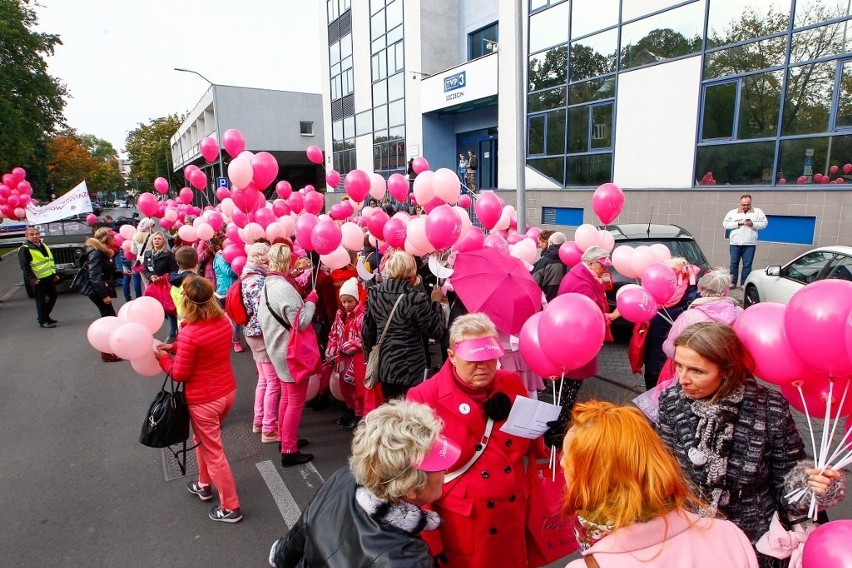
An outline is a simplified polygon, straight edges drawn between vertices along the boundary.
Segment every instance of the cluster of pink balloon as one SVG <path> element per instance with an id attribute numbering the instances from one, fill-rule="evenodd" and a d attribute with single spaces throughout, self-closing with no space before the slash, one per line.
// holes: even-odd
<path id="1" fill-rule="evenodd" d="M 852 568 L 852 520 L 845 519 L 833 521 L 821 525 L 810 534 L 805 542 L 801 559 L 802 568 Z"/>
<path id="2" fill-rule="evenodd" d="M 779 386 L 794 408 L 804 412 L 806 403 L 810 415 L 823 416 L 832 390 L 832 413 L 836 412 L 847 379 L 852 376 L 852 282 L 832 279 L 814 282 L 797 291 L 787 305 L 770 302 L 759 303 L 747 309 L 734 324 L 734 329 L 754 359 L 754 374 L 759 378 Z M 848 396 L 839 416 L 846 416 L 852 413 L 852 396 Z M 831 383 L 839 383 L 838 388 L 832 388 Z"/>
<path id="3" fill-rule="evenodd" d="M 832 165 L 829 169 L 829 175 L 825 175 L 820 172 L 815 173 L 810 179 L 808 176 L 802 175 L 797 178 L 797 185 L 803 185 L 808 184 L 812 179 L 812 183 L 817 184 L 829 184 L 827 183 L 843 184 L 846 182 L 845 178 L 840 177 L 839 172 L 841 171 L 841 167 L 837 165 Z M 847 163 L 842 166 L 843 175 L 848 175 L 852 174 L 852 164 Z M 782 178 L 778 180 L 779 184 L 783 185 L 787 183 L 786 179 Z M 839 176 L 833 179 L 832 181 L 832 176 Z"/>
<path id="4" fill-rule="evenodd" d="M 87 339 L 94 348 L 105 353 L 111 353 L 131 362 L 131 367 L 138 373 L 144 376 L 153 376 L 159 374 L 161 370 L 154 353 L 154 348 L 158 342 L 153 339 L 153 334 L 159 330 L 164 320 L 164 311 L 162 305 L 152 297 L 143 296 L 122 305 L 117 317 L 113 316 L 102 317 L 92 323 L 87 330 Z"/>
<path id="5" fill-rule="evenodd" d="M 27 205 L 32 199 L 33 190 L 31 185 L 26 179 L 26 171 L 20 167 L 15 167 L 8 173 L 2 174 L 0 186 L 0 219 L 6 217 L 14 220 L 18 220 L 26 218 L 26 209 Z"/>
<path id="6" fill-rule="evenodd" d="M 535 314 L 524 323 L 520 335 L 520 349 L 522 357 L 532 371 L 540 376 L 547 378 L 555 378 L 570 370 L 581 367 L 596 357 L 604 342 L 606 326 L 605 317 L 599 306 L 589 298 L 580 294 L 568 293 L 559 296 L 547 305 L 543 311 Z"/>
<path id="7" fill-rule="evenodd" d="M 677 272 L 664 262 L 671 259 L 671 252 L 665 245 L 659 243 L 649 246 L 641 245 L 635 248 L 626 245 L 616 248 L 612 254 L 612 262 L 617 271 L 628 278 L 641 278 L 641 284 L 627 284 L 618 289 L 616 301 L 619 312 L 626 320 L 636 323 L 650 321 L 657 313 L 659 308 L 671 299 L 677 288 Z"/>

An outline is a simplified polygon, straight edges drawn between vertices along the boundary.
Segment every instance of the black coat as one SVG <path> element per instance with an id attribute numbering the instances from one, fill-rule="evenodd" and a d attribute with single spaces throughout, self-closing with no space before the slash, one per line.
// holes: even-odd
<path id="1" fill-rule="evenodd" d="M 102 298 L 110 297 L 115 298 L 117 295 L 114 284 L 115 272 L 115 267 L 111 256 L 104 245 L 94 246 L 87 242 L 87 249 L 85 255 L 86 268 L 89 280 L 92 286 L 92 291 L 90 295 Z"/>
<path id="2" fill-rule="evenodd" d="M 549 246 L 543 251 L 541 256 L 533 265 L 532 273 L 534 274 L 549 265 L 554 264 L 565 266 L 562 262 L 559 256 L 559 250 L 562 245 L 554 245 Z M 567 273 L 567 266 L 565 270 Z"/>
<path id="3" fill-rule="evenodd" d="M 431 301 L 420 287 L 415 287 L 407 280 L 389 279 L 369 291 L 362 332 L 363 349 L 367 357 L 379 339 L 396 301 L 399 296 L 404 295 L 391 322 L 380 354 L 379 375 L 380 382 L 395 385 L 410 386 L 422 382 L 424 370 L 429 367 L 427 352 L 428 338 L 440 340 L 446 327 L 442 308 L 439 303 Z"/>
<path id="4" fill-rule="evenodd" d="M 145 278 L 150 280 L 152 276 L 163 276 L 179 270 L 174 255 L 174 253 L 170 250 L 165 249 L 158 251 L 150 249 L 145 251 L 143 258 L 143 274 Z"/>
<path id="5" fill-rule="evenodd" d="M 378 568 L 434 568 L 435 563 L 425 542 L 418 536 L 374 520 L 356 501 L 356 485 L 354 477 L 348 467 L 344 467 L 333 474 L 318 491 L 288 535 L 275 543 L 270 554 L 270 565 L 279 568 L 373 567 Z"/>

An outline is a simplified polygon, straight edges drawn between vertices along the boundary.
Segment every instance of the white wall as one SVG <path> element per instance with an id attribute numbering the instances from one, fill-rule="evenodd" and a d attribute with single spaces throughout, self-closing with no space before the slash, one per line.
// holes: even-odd
<path id="1" fill-rule="evenodd" d="M 691 188 L 694 172 L 694 156 L 698 118 L 698 105 L 701 81 L 701 57 L 697 56 L 619 74 L 616 111 L 614 168 L 613 182 L 625 188 Z"/>
<path id="2" fill-rule="evenodd" d="M 525 133 L 518 133 L 517 116 L 525 112 L 524 100 L 518 100 L 516 95 L 518 82 L 523 82 L 526 71 L 526 56 L 520 66 L 521 77 L 517 77 L 515 55 L 518 48 L 516 40 L 516 26 L 520 25 L 523 29 L 522 38 L 523 43 L 522 52 L 526 53 L 528 3 L 524 2 L 520 23 L 515 22 L 516 0 L 500 0 L 499 4 L 498 83 L 498 130 L 499 134 L 498 149 L 498 185 L 502 188 L 517 189 L 518 170 L 517 165 L 517 155 L 525 151 Z M 553 187 L 553 183 L 542 176 L 530 175 L 531 169 L 526 167 L 526 187 L 547 188 Z"/>

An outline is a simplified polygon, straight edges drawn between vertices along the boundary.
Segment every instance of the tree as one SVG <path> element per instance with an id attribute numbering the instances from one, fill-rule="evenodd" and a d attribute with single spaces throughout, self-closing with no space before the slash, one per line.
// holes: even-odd
<path id="1" fill-rule="evenodd" d="M 183 121 L 184 117 L 174 114 L 152 120 L 147 124 L 139 123 L 138 127 L 128 134 L 125 145 L 128 156 L 132 163 L 132 175 L 137 177 L 140 182 L 140 190 L 150 191 L 155 177 L 163 177 L 167 179 L 171 188 L 175 189 L 185 185 L 184 177 L 174 174 L 172 164 L 170 139 L 175 133 Z"/>
<path id="2" fill-rule="evenodd" d="M 64 124 L 63 111 L 67 94 L 65 86 L 57 79 L 48 74 L 45 57 L 53 54 L 56 46 L 61 44 L 60 36 L 32 31 L 37 22 L 37 18 L 29 0 L 0 0 L 0 134 L 0 171 L 7 171 L 16 166 L 23 166 L 28 172 L 28 178 L 40 197 L 47 193 L 44 183 L 46 175 L 43 161 L 47 153 L 48 137 Z"/>
<path id="3" fill-rule="evenodd" d="M 49 145 L 50 157 L 47 163 L 48 183 L 56 195 L 64 193 L 85 179 L 90 192 L 115 192 L 124 190 L 124 181 L 120 173 L 116 153 L 110 143 L 88 134 L 78 135 L 74 130 L 66 130 L 51 140 Z"/>

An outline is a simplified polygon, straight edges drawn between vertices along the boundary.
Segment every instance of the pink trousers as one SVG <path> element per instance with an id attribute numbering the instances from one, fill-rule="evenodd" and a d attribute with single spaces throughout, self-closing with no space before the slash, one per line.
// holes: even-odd
<path id="1" fill-rule="evenodd" d="M 298 383 L 280 381 L 281 389 L 280 405 L 278 410 L 279 428 L 279 435 L 282 454 L 297 452 L 298 430 L 306 400 L 307 389 L 309 381 L 305 380 Z"/>
<path id="2" fill-rule="evenodd" d="M 213 484 L 218 490 L 222 507 L 229 510 L 240 508 L 233 476 L 223 448 L 221 434 L 221 424 L 234 404 L 236 393 L 235 389 L 227 395 L 207 403 L 189 405 L 190 418 L 194 433 L 195 442 L 200 445 L 195 449 L 199 471 L 198 482 L 204 485 Z"/>
<path id="3" fill-rule="evenodd" d="M 261 426 L 264 433 L 271 434 L 278 431 L 279 398 L 281 391 L 281 382 L 278 377 L 273 364 L 269 362 L 256 363 L 258 371 L 258 377 L 255 395 L 254 414 L 253 424 Z"/>

